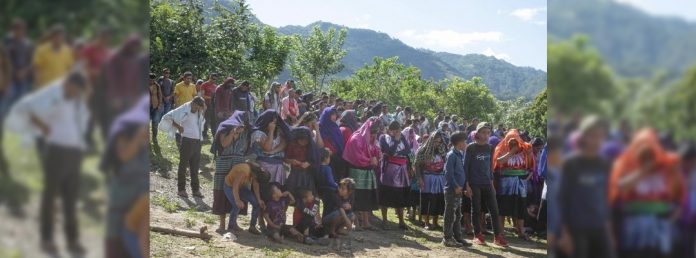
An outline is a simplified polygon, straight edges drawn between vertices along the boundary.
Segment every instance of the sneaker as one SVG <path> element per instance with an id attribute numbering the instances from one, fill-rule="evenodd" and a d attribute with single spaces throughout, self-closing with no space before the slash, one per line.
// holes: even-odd
<path id="1" fill-rule="evenodd" d="M 450 238 L 451 239 L 444 239 L 442 240 L 442 244 L 447 247 L 462 247 L 463 245 L 455 240 Z"/>
<path id="2" fill-rule="evenodd" d="M 467 242 L 463 239 L 459 238 L 461 239 L 455 239 L 455 241 L 463 245 L 463 246 L 467 246 L 467 247 L 472 245 L 471 243 Z"/>
<path id="3" fill-rule="evenodd" d="M 249 233 L 256 235 L 261 235 L 261 233 L 257 228 L 252 226 L 252 228 L 251 226 L 248 230 Z"/>
<path id="4" fill-rule="evenodd" d="M 498 235 L 494 237 L 494 244 L 503 247 L 508 247 L 508 243 L 507 242 L 503 236 L 502 234 L 498 234 Z"/>
<path id="5" fill-rule="evenodd" d="M 204 197 L 200 191 L 195 191 L 194 193 L 193 191 L 193 196 L 195 197 L 202 198 L 200 199 L 204 198 Z"/>
<path id="6" fill-rule="evenodd" d="M 485 239 L 483 235 L 479 233 L 474 236 L 473 243 L 477 245 L 486 245 Z"/>
<path id="7" fill-rule="evenodd" d="M 178 196 L 185 198 L 188 198 L 188 195 L 186 191 L 184 190 L 178 192 Z"/>

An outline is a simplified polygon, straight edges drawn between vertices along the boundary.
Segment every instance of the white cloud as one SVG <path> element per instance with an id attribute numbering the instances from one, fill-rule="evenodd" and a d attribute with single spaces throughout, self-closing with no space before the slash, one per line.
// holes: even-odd
<path id="1" fill-rule="evenodd" d="M 507 61 L 508 62 L 512 62 L 510 61 L 510 57 L 508 54 L 504 53 L 496 53 L 493 49 L 489 47 L 490 48 L 485 49 L 481 54 L 488 56 L 490 56 Z"/>
<path id="2" fill-rule="evenodd" d="M 537 8 L 523 8 L 514 10 L 508 14 L 519 19 L 523 21 L 528 22 L 535 20 L 536 17 L 541 13 L 546 12 L 547 8 L 545 7 L 541 7 Z"/>
<path id="3" fill-rule="evenodd" d="M 481 42 L 498 42 L 502 41 L 504 36 L 502 32 L 497 31 L 479 32 L 459 32 L 451 30 L 435 30 L 418 32 L 413 30 L 408 30 L 397 33 L 397 36 L 406 42 L 417 43 L 413 45 L 423 45 L 435 48 L 460 48 L 466 45 Z"/>

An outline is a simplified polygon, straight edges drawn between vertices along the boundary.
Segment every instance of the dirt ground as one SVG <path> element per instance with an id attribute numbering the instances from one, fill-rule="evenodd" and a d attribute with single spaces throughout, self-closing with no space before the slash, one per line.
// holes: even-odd
<path id="1" fill-rule="evenodd" d="M 408 231 L 397 230 L 396 215 L 392 208 L 389 212 L 390 230 L 351 232 L 349 235 L 332 242 L 329 246 L 305 245 L 288 239 L 282 244 L 275 243 L 262 236 L 253 235 L 245 231 L 238 233 L 236 241 L 225 240 L 220 234 L 214 232 L 218 224 L 218 217 L 211 214 L 213 164 L 208 150 L 209 144 L 203 145 L 200 179 L 204 199 L 191 197 L 190 184 L 187 184 L 188 198 L 182 198 L 176 195 L 176 170 L 178 159 L 173 142 L 160 137 L 161 150 L 154 149 L 151 158 L 153 164 L 150 175 L 150 198 L 151 225 L 196 230 L 203 226 L 208 226 L 208 232 L 213 236 L 209 241 L 192 238 L 150 232 L 150 252 L 152 257 L 301 257 L 312 256 L 341 257 L 520 257 L 546 257 L 546 239 L 519 240 L 511 234 L 506 235 L 510 244 L 509 248 L 500 248 L 492 245 L 492 236 L 486 236 L 489 246 L 476 246 L 465 248 L 456 248 L 444 247 L 440 242 L 442 238 L 442 231 L 428 231 L 407 221 Z M 249 216 L 239 216 L 240 227 L 247 229 Z M 291 224 L 292 209 L 288 211 L 288 224 Z"/>

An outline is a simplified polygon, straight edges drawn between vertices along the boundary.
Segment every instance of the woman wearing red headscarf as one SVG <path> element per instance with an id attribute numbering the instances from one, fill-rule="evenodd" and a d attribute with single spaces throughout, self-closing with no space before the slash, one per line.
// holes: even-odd
<path id="1" fill-rule="evenodd" d="M 663 149 L 655 131 L 651 129 L 643 129 L 636 134 L 630 144 L 614 163 L 609 183 L 609 203 L 615 209 L 617 216 L 614 224 L 618 239 L 618 249 L 620 257 L 673 257 L 676 228 L 676 220 L 679 215 L 679 206 L 683 201 L 685 191 L 682 174 L 678 170 L 679 160 L 678 156 Z"/>
<path id="2" fill-rule="evenodd" d="M 512 217 L 519 237 L 523 239 L 529 239 L 524 231 L 524 220 L 526 213 L 527 183 L 535 166 L 531 145 L 523 141 L 517 129 L 511 129 L 497 146 L 494 153 L 493 163 L 493 167 L 496 174 L 498 185 L 496 186 L 501 225 L 503 225 L 504 217 L 508 216 Z"/>

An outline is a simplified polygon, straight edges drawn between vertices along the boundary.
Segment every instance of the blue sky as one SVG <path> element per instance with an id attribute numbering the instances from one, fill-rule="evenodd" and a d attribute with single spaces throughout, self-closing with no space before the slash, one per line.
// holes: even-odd
<path id="1" fill-rule="evenodd" d="M 678 17 L 692 22 L 696 22 L 696 0 L 615 0 L 618 2 L 627 4 L 644 11 L 649 14 L 660 16 L 667 16 Z"/>
<path id="2" fill-rule="evenodd" d="M 295 1 L 283 0 L 247 0 L 252 12 L 263 22 L 275 27 L 290 25 L 306 25 L 319 20 L 357 28 L 366 28 L 386 33 L 413 47 L 461 54 L 478 53 L 497 57 L 518 66 L 529 66 L 546 71 L 546 0 L 521 0 L 517 1 L 501 0 L 476 1 L 472 0 L 455 0 L 429 1 L 403 0 L 299 0 Z"/>

